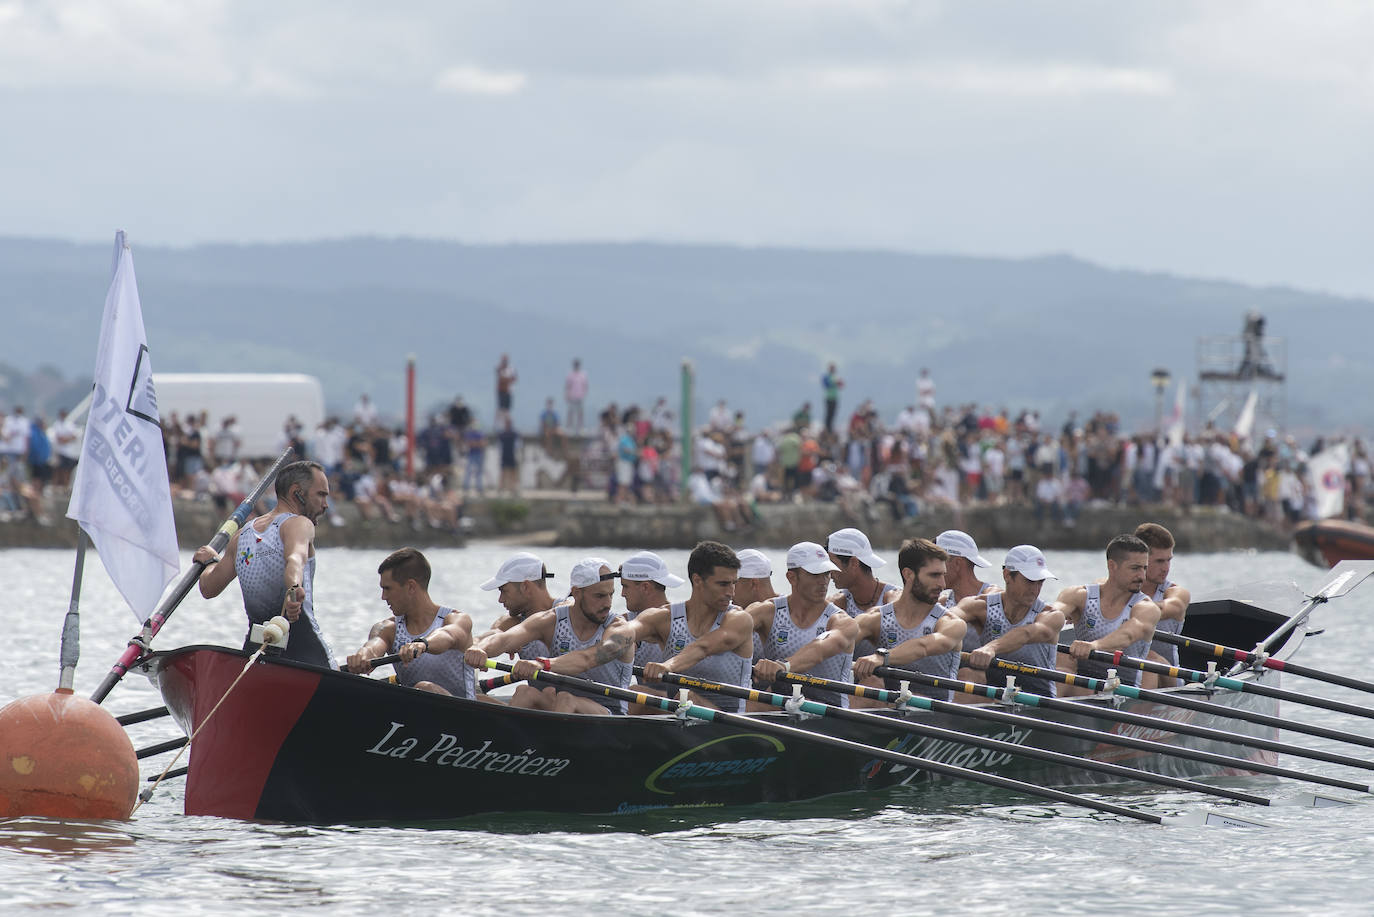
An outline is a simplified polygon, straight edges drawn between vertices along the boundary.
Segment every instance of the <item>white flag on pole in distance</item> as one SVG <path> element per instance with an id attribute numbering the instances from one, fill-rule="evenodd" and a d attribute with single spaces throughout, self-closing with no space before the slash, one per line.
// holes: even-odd
<path id="1" fill-rule="evenodd" d="M 112 580 L 141 623 L 152 614 L 162 593 L 179 568 L 178 548 L 160 420 L 131 252 L 122 231 L 116 234 L 113 278 L 104 305 L 89 414 L 66 516 L 82 525 Z"/>
<path id="2" fill-rule="evenodd" d="M 1309 459 L 1307 465 L 1315 500 L 1315 518 L 1329 518 L 1343 513 L 1346 481 L 1350 466 L 1350 449 L 1347 443 L 1339 443 L 1324 449 Z"/>
<path id="3" fill-rule="evenodd" d="M 1186 384 L 1181 378 L 1178 385 L 1174 407 L 1168 420 L 1168 441 L 1170 445 L 1177 446 L 1183 444 L 1186 426 L 1185 406 Z"/>

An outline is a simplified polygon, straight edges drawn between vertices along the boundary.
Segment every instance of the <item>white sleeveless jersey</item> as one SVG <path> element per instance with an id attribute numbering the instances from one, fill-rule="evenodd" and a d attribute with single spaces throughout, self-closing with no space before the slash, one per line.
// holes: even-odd
<path id="1" fill-rule="evenodd" d="M 984 639 L 977 625 L 969 622 L 963 640 L 962 651 L 971 652 L 979 648 L 993 638 Z M 958 603 L 953 600 L 952 590 L 946 590 L 946 593 L 942 594 L 942 598 L 946 607 L 952 610 Z M 982 596 L 990 592 L 993 588 L 992 584 L 984 583 L 976 595 Z"/>
<path id="2" fill-rule="evenodd" d="M 987 637 L 985 643 L 995 640 L 1015 627 L 1027 626 L 1033 623 L 1040 612 L 1046 608 L 1045 602 L 1037 599 L 1019 623 L 1012 625 L 1006 617 L 1002 594 L 988 595 L 985 633 Z M 1057 643 L 1027 643 L 1017 650 L 998 656 L 1006 660 L 1052 670 L 1056 665 Z M 1016 675 L 1016 684 L 1025 691 L 1047 697 L 1056 697 L 1055 681 L 1031 676 Z M 989 667 L 987 680 L 990 685 L 998 686 L 1005 685 L 1006 674 Z"/>
<path id="3" fill-rule="evenodd" d="M 281 613 L 286 591 L 283 579 L 285 564 L 284 548 L 280 531 L 281 525 L 295 514 L 284 513 L 275 517 L 264 532 L 258 534 L 251 522 L 239 531 L 234 563 L 249 623 L 263 624 Z M 288 645 L 282 657 L 328 668 L 333 668 L 333 654 L 325 639 L 316 619 L 313 606 L 313 579 L 316 557 L 309 556 L 305 565 L 302 578 L 304 598 L 301 614 L 290 626 Z"/>
<path id="4" fill-rule="evenodd" d="M 430 681 L 448 690 L 452 695 L 473 700 L 475 693 L 475 674 L 473 669 L 464 663 L 462 650 L 453 649 L 437 654 L 427 652 L 408 663 L 398 664 L 397 683 L 407 686 L 413 686 L 421 681 Z M 398 653 L 401 647 L 421 637 L 426 637 L 442 627 L 445 618 L 455 610 L 441 606 L 433 620 L 425 630 L 417 634 L 411 634 L 406 627 L 404 615 L 395 615 L 395 638 L 390 649 L 391 653 Z"/>
<path id="5" fill-rule="evenodd" d="M 749 687 L 752 658 L 732 652 L 709 655 L 681 674 L 707 681 Z M 667 646 L 661 648 L 663 660 L 674 657 L 697 639 L 691 633 L 687 620 L 684 602 L 670 605 L 671 617 L 670 634 Z M 743 704 L 743 700 L 722 695 L 712 695 L 710 701 L 722 711 L 739 712 Z M 707 632 L 714 630 L 720 626 L 727 612 L 720 612 Z"/>
<path id="6" fill-rule="evenodd" d="M 828 603 L 814 624 L 803 628 L 792 623 L 787 596 L 779 596 L 772 599 L 775 609 L 768 639 L 762 643 L 763 658 L 784 662 L 805 646 L 825 633 L 830 619 L 841 610 L 835 605 Z M 852 654 L 839 652 L 824 659 L 812 669 L 799 673 L 832 680 L 852 682 Z M 823 703 L 848 707 L 848 695 L 829 690 L 805 686 L 803 692 L 806 696 Z"/>
<path id="7" fill-rule="evenodd" d="M 1173 644 L 1157 640 L 1151 642 L 1150 649 L 1168 662 L 1172 666 L 1179 666 L 1178 647 Z M 1171 634 L 1176 636 L 1182 633 L 1184 619 L 1165 619 L 1161 617 L 1156 627 L 1156 633 L 1162 632 Z M 1163 602 L 1167 589 L 1178 584 L 1167 580 L 1158 587 L 1151 599 L 1158 603 Z"/>
<path id="8" fill-rule="evenodd" d="M 844 609 L 850 617 L 856 619 L 868 611 L 860 607 L 853 597 L 850 591 L 846 589 L 839 589 L 840 594 L 844 597 Z M 860 638 L 856 643 L 853 658 L 856 659 L 873 653 L 876 648 L 875 644 L 866 638 Z M 880 583 L 881 587 L 875 609 L 880 606 L 890 601 L 890 596 L 895 592 L 899 592 L 901 588 L 894 584 Z"/>
<path id="9" fill-rule="evenodd" d="M 912 628 L 903 627 L 896 617 L 894 604 L 890 603 L 880 607 L 879 647 L 889 650 L 906 641 L 931 635 L 941 617 L 950 611 L 946 606 L 935 604 L 927 615 Z M 960 656 L 957 648 L 946 653 L 926 657 L 907 663 L 901 663 L 900 667 L 935 677 L 953 680 L 957 678 Z M 913 693 L 941 700 L 952 700 L 952 690 L 935 688 L 923 685 L 911 684 L 910 689 Z M 884 683 L 891 691 L 899 688 L 899 679 L 887 678 Z"/>
<path id="10" fill-rule="evenodd" d="M 1132 607 L 1146 596 L 1139 592 L 1130 597 L 1120 615 L 1109 621 L 1101 614 L 1100 584 L 1087 584 L 1087 597 L 1080 620 L 1073 625 L 1074 640 L 1094 641 L 1114 632 L 1129 619 Z M 1105 678 L 1110 665 L 1090 660 L 1078 660 L 1078 673 L 1082 676 L 1101 679 Z M 1146 639 L 1133 642 L 1122 650 L 1125 655 L 1143 659 L 1148 653 L 1150 641 Z M 1116 667 L 1122 683 L 1133 686 L 1139 686 L 1141 670 L 1129 667 Z"/>
<path id="11" fill-rule="evenodd" d="M 553 652 L 555 657 L 600 644 L 606 629 L 623 618 L 618 614 L 612 611 L 589 638 L 582 640 L 576 634 L 569 619 L 569 612 L 572 607 L 572 602 L 555 607 L 556 617 Z M 617 658 L 582 672 L 577 677 L 627 689 L 631 681 L 632 665 Z M 627 713 L 627 701 L 596 696 L 591 698 L 606 707 L 611 713 Z"/>

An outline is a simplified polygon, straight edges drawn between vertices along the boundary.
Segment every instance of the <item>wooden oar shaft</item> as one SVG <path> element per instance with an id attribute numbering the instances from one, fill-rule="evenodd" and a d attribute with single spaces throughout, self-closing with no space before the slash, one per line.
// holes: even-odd
<path id="1" fill-rule="evenodd" d="M 198 580 L 204 569 L 204 564 L 193 562 L 174 587 L 149 618 L 138 635 L 131 639 L 124 652 L 91 696 L 91 700 L 99 704 L 120 680 L 134 662 L 147 651 L 152 640 Z M 289 446 L 264 475 L 252 492 L 221 525 L 210 542 L 210 547 L 218 553 L 222 551 L 232 536 L 246 521 L 253 507 L 266 491 L 280 469 L 294 453 Z"/>
<path id="2" fill-rule="evenodd" d="M 1127 685 L 1117 685 L 1109 690 L 1117 695 L 1224 717 L 1335 740 L 1374 749 L 1374 738 L 1229 706 L 1184 697 L 1179 694 L 1140 688 Z M 1110 688 L 1105 680 L 1063 673 L 1054 670 L 994 659 L 993 665 L 1002 671 L 1036 676 L 1085 687 L 1093 691 L 1106 691 Z M 1361 761 L 1357 766 L 1374 770 L 1374 762 Z"/>
<path id="3" fill-rule="evenodd" d="M 1158 785 L 1171 787 L 1258 805 L 1270 805 L 1269 798 L 1222 788 L 1215 788 L 1186 779 L 1148 772 L 1126 766 L 962 732 L 894 717 L 856 711 L 805 699 L 799 704 L 802 711 L 847 721 L 867 724 L 939 740 L 999 751 L 1003 753 Z M 786 707 L 788 696 L 732 685 L 705 681 L 669 672 L 662 677 L 669 683 L 698 690 L 766 703 L 776 707 Z"/>
<path id="4" fill-rule="evenodd" d="M 1311 774 L 1257 761 L 1107 732 L 1009 712 L 942 701 L 917 695 L 906 699 L 906 706 L 1007 725 L 1034 729 L 1054 734 L 1190 760 L 1360 792 L 1374 793 L 1374 787 L 1354 781 Z M 1299 746 L 1111 708 L 1088 707 L 1080 702 L 1065 701 L 1019 691 L 1015 692 L 1015 702 L 1028 706 L 1086 716 L 1229 744 L 1233 744 L 1374 770 L 1374 763 L 1327 752 L 1309 752 Z M 795 680 L 806 679 L 817 686 L 891 703 L 902 702 L 899 692 L 798 675 Z M 992 700 L 1009 700 L 1007 689 L 961 682 Z M 892 677 L 905 678 L 906 673 L 892 669 Z"/>
<path id="5" fill-rule="evenodd" d="M 1106 664 L 1160 674 L 1181 679 L 1193 683 L 1204 683 L 1232 691 L 1252 694 L 1366 718 L 1374 719 L 1374 708 L 1351 704 L 1225 676 L 1213 676 L 1201 671 L 1164 664 L 1129 656 L 1119 651 L 1111 652 L 1095 650 L 1090 652 L 1088 659 Z M 1059 645 L 1059 651 L 1068 654 L 1069 646 Z"/>
<path id="6" fill-rule="evenodd" d="M 770 734 L 853 752 L 865 756 L 902 764 L 941 775 L 1071 804 L 1154 824 L 1165 824 L 1162 816 L 1095 800 L 1070 793 L 991 774 L 987 774 L 845 739 L 813 733 L 803 729 L 707 708 L 701 705 L 683 704 L 674 700 L 546 671 L 538 671 L 534 679 L 620 700 L 626 700 L 672 712 L 682 709 L 686 715 L 708 722 L 717 722 L 759 733 Z M 509 664 L 488 660 L 488 667 L 509 671 Z"/>
<path id="7" fill-rule="evenodd" d="M 1374 683 L 1320 670 L 1283 660 L 1258 656 L 1252 652 L 1179 635 L 1156 632 L 1155 639 L 1187 649 L 1191 649 L 1220 659 L 1245 663 L 1252 666 L 1257 665 L 1274 670 L 1365 692 L 1374 693 Z"/>

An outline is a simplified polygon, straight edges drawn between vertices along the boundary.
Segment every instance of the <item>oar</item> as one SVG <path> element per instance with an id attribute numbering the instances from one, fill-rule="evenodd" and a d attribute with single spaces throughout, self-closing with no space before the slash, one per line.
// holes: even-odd
<path id="1" fill-rule="evenodd" d="M 138 658 L 149 651 L 152 640 L 198 580 L 204 569 L 204 564 L 193 561 L 171 593 L 167 595 L 144 624 L 140 632 L 130 640 L 126 649 L 90 697 L 95 702 L 100 704 Z M 217 553 L 221 552 L 232 536 L 246 521 L 253 507 L 266 491 L 280 469 L 292 454 L 292 449 L 288 447 L 269 469 L 252 492 L 221 525 L 210 543 L 210 547 Z"/>
<path id="2" fill-rule="evenodd" d="M 810 732 L 799 728 L 729 713 L 698 705 L 541 670 L 535 673 L 534 680 L 620 700 L 625 700 L 710 722 L 718 722 L 758 733 L 769 734 L 843 750 L 913 767 L 941 775 L 970 781 L 1160 825 L 1175 822 L 1166 817 L 1008 778 L 933 761 L 858 742 Z M 1205 824 L 1235 824 L 1248 827 L 1260 824 L 1219 813 L 1207 812 L 1201 817 Z M 488 668 L 510 671 L 511 665 L 488 659 Z"/>
<path id="3" fill-rule="evenodd" d="M 1233 692 L 1253 694 L 1313 707 L 1366 718 L 1374 719 L 1374 708 L 1356 705 L 1234 678 L 1132 657 L 1121 651 L 1112 652 L 1092 650 L 1087 658 L 1110 665 L 1166 675 L 1188 682 L 1220 687 Z M 1069 654 L 1069 646 L 1061 644 L 1057 647 L 1061 653 Z M 1368 743 L 1374 748 L 1374 739 Z"/>
<path id="4" fill-rule="evenodd" d="M 135 724 L 169 715 L 169 711 L 166 706 L 162 706 L 115 717 L 118 723 L 122 726 Z"/>
<path id="5" fill-rule="evenodd" d="M 1270 654 L 1284 641 L 1286 635 L 1305 622 L 1315 608 L 1333 598 L 1344 596 L 1374 573 L 1374 561 L 1341 561 L 1331 571 L 1333 577 L 1306 603 L 1255 648 L 1256 653 Z"/>
<path id="6" fill-rule="evenodd" d="M 400 654 L 391 654 L 373 658 L 366 660 L 369 664 L 372 669 L 389 664 L 393 664 L 401 662 L 401 658 Z M 346 664 L 338 665 L 338 671 L 343 672 L 349 671 Z"/>
<path id="7" fill-rule="evenodd" d="M 996 750 L 1003 753 L 1131 779 L 1259 805 L 1269 805 L 1273 802 L 1265 797 L 1201 784 L 1190 780 L 1153 773 L 1130 767 L 966 733 L 909 720 L 852 710 L 801 698 L 797 707 L 803 712 L 893 729 L 943 741 Z M 675 673 L 665 673 L 662 677 L 665 682 L 706 692 L 717 693 L 788 709 L 789 696 L 729 684 L 710 682 Z M 1023 717 L 1026 725 L 1033 724 L 1031 718 Z"/>
<path id="8" fill-rule="evenodd" d="M 1261 653 L 1256 653 L 1192 638 L 1157 631 L 1154 639 L 1224 660 L 1240 662 L 1252 668 L 1263 667 L 1369 693 L 1374 693 L 1374 683 L 1332 673 L 1269 657 Z"/>
<path id="9" fill-rule="evenodd" d="M 1324 786 L 1374 794 L 1374 786 L 1343 779 L 1311 774 L 1262 762 L 1042 719 L 1016 713 L 937 700 L 933 698 L 798 674 L 789 673 L 786 677 L 789 681 L 918 709 L 1019 727 L 1226 767 L 1283 777 Z M 1323 752 L 1307 753 L 1307 749 L 1272 740 L 1256 738 L 1146 715 L 1111 709 L 1086 711 L 1083 704 L 966 682 L 956 682 L 969 688 L 965 693 L 982 694 L 992 700 L 1010 702 L 1013 693 L 1018 704 L 1085 715 L 1163 731 L 1332 762 L 1374 769 L 1374 763 Z M 926 676 L 942 682 L 941 687 L 950 687 L 949 682 Z"/>
<path id="10" fill-rule="evenodd" d="M 1122 684 L 1111 685 L 1106 680 L 1064 673 L 1056 670 L 994 658 L 992 665 L 1000 671 L 1037 677 L 1086 688 L 1095 692 L 1107 692 L 1132 699 L 1137 699 L 1227 718 L 1237 719 L 1271 727 L 1374 748 L 1374 739 L 1359 734 L 1340 731 L 1271 715 L 1184 697 L 1181 693 L 1144 689 Z M 1098 715 L 1098 708 L 1084 709 L 1081 703 L 1055 699 L 1054 708 L 1085 715 Z M 928 683 L 915 677 L 922 674 L 899 669 L 890 669 L 892 677 L 909 678 L 920 685 Z M 1374 769 L 1374 762 L 1348 758 L 1341 762 L 1368 769 Z M 943 680 L 939 687 L 951 687 L 951 681 Z"/>

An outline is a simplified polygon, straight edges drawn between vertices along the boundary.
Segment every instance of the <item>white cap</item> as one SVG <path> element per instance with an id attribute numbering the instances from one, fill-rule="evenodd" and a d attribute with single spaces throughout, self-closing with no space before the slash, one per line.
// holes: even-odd
<path id="1" fill-rule="evenodd" d="M 603 580 L 602 567 L 613 570 L 610 574 L 604 575 L 607 580 L 619 575 L 607 560 L 597 557 L 591 557 L 578 562 L 572 569 L 570 580 L 572 587 L 577 588 L 592 586 Z"/>
<path id="2" fill-rule="evenodd" d="M 1043 553 L 1038 549 L 1030 545 L 1019 545 L 1009 550 L 1003 564 L 1004 568 L 1016 571 L 1029 580 L 1042 581 L 1049 578 L 1059 579 L 1047 569 Z"/>
<path id="3" fill-rule="evenodd" d="M 992 567 L 991 563 L 980 555 L 976 544 L 972 537 L 962 531 L 954 530 L 947 530 L 936 537 L 935 543 L 949 554 L 953 556 L 963 557 L 971 561 L 976 567 Z"/>
<path id="4" fill-rule="evenodd" d="M 739 577 L 745 579 L 767 578 L 772 575 L 771 560 L 762 552 L 755 549 L 745 549 L 737 552 L 737 556 L 740 562 Z"/>
<path id="5" fill-rule="evenodd" d="M 787 553 L 786 562 L 788 570 L 799 568 L 813 574 L 818 574 L 838 571 L 838 567 L 829 559 L 829 555 L 821 545 L 813 542 L 803 542 L 792 546 Z"/>
<path id="6" fill-rule="evenodd" d="M 684 584 L 685 580 L 669 572 L 665 561 L 655 553 L 644 551 L 635 554 L 625 560 L 620 569 L 621 579 L 627 581 L 652 581 L 669 588 L 677 587 Z"/>
<path id="7" fill-rule="evenodd" d="M 547 575 L 543 563 L 539 557 L 527 552 L 520 552 L 507 559 L 500 567 L 495 576 L 482 584 L 480 588 L 488 591 L 495 590 L 506 584 L 510 583 L 541 580 Z"/>
<path id="8" fill-rule="evenodd" d="M 874 554 L 869 540 L 865 534 L 856 528 L 844 528 L 829 535 L 827 545 L 829 552 L 836 555 L 855 557 L 870 568 L 882 567 L 887 562 Z"/>

